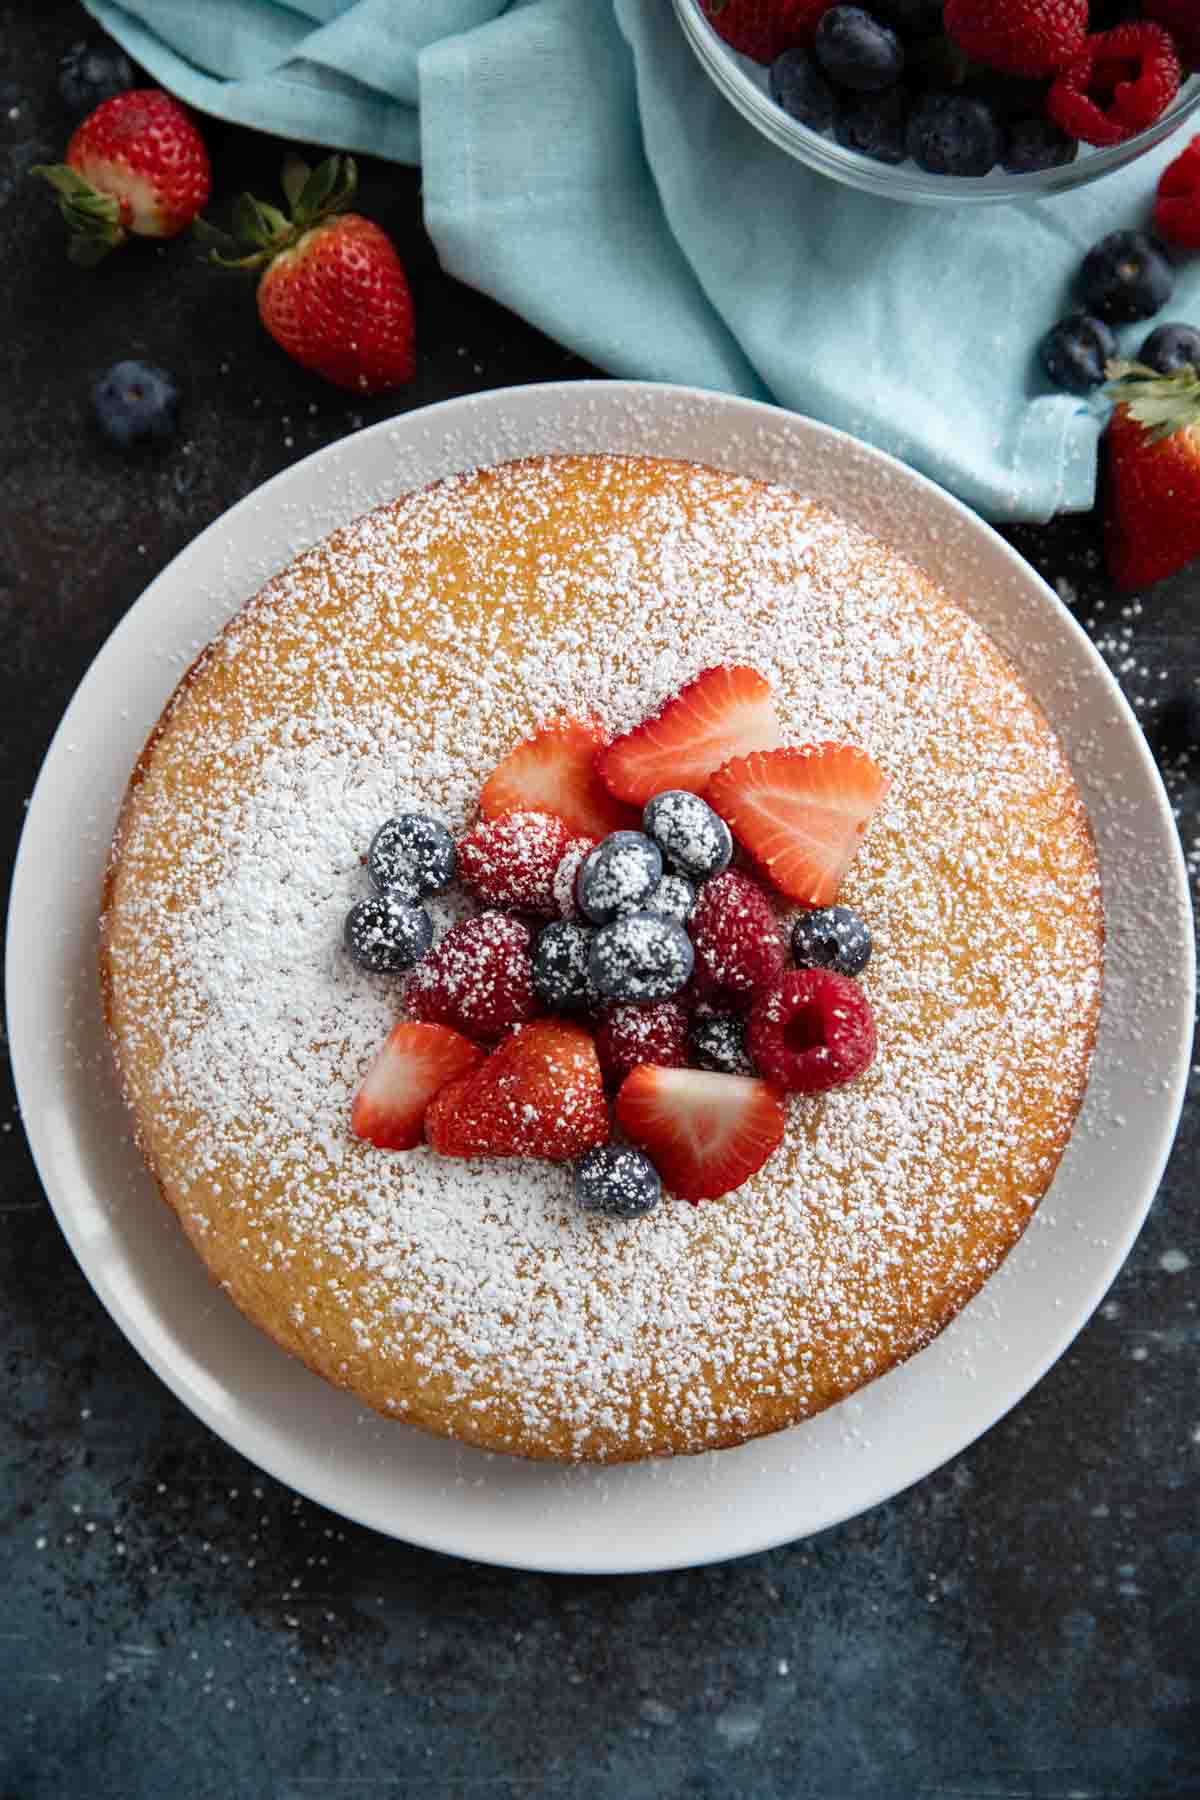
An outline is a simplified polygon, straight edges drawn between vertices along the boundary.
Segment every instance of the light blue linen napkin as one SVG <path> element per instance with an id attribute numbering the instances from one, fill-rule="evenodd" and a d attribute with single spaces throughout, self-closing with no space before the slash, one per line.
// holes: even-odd
<path id="1" fill-rule="evenodd" d="M 202 111 L 278 134 L 422 165 L 425 221 L 445 267 L 613 374 L 712 387 L 766 399 L 837 425 L 900 456 L 996 520 L 1040 519 L 1093 502 L 1101 412 L 1049 388 L 1036 367 L 1036 341 L 1069 303 L 1070 280 L 1086 247 L 1109 229 L 1146 222 L 1158 171 L 1183 146 L 1179 137 L 1123 172 L 1055 200 L 966 209 L 916 207 L 856 193 L 807 170 L 765 141 L 714 89 L 686 42 L 666 0 L 171 0 L 85 0 L 95 17 L 163 84 Z M 1200 323 L 1200 257 L 1182 268 L 1169 316 Z M 1146 327 L 1125 332 L 1125 349 L 1135 351 Z"/>

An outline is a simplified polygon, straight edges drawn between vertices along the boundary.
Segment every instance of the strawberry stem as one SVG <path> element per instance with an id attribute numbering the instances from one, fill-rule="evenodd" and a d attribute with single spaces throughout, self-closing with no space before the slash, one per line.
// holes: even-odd
<path id="1" fill-rule="evenodd" d="M 331 156 L 312 170 L 298 157 L 290 154 L 283 165 L 281 184 L 290 209 L 287 213 L 244 192 L 233 204 L 230 231 L 223 231 L 198 217 L 193 224 L 194 235 L 209 248 L 209 260 L 222 267 L 258 269 L 266 265 L 320 221 L 347 209 L 357 186 L 357 170 L 353 158 L 339 153 Z"/>
<path id="2" fill-rule="evenodd" d="M 1159 442 L 1180 430 L 1200 427 L 1200 369 L 1188 367 L 1166 375 L 1136 361 L 1115 358 L 1107 366 L 1107 391 L 1147 433 L 1151 442 Z"/>
<path id="3" fill-rule="evenodd" d="M 30 172 L 48 181 L 58 195 L 59 210 L 69 229 L 68 254 L 73 263 L 85 267 L 95 266 L 112 250 L 124 242 L 128 235 L 121 223 L 121 206 L 117 197 L 103 193 L 67 164 L 53 165 L 34 165 Z"/>

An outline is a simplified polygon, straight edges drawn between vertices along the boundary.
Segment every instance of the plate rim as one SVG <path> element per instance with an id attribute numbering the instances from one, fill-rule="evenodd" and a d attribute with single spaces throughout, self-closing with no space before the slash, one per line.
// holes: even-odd
<path id="1" fill-rule="evenodd" d="M 560 1555 L 537 1561 L 382 1522 L 345 1495 L 332 1496 L 317 1479 L 298 1478 L 284 1455 L 253 1441 L 254 1421 L 221 1418 L 189 1382 L 187 1370 L 164 1362 L 106 1274 L 90 1266 L 82 1230 L 68 1196 L 56 1191 L 46 1123 L 29 1104 L 36 1080 L 36 1047 L 26 1036 L 19 965 L 37 891 L 31 845 L 51 798 L 74 719 L 111 660 L 142 638 L 156 606 L 179 579 L 180 565 L 216 541 L 239 519 L 327 464 L 349 456 L 361 442 L 440 425 L 447 414 L 468 420 L 467 436 L 480 434 L 475 415 L 502 412 L 504 404 L 567 400 L 584 408 L 596 394 L 609 406 L 628 399 L 645 404 L 701 404 L 774 431 L 807 430 L 928 494 L 972 533 L 983 533 L 1022 583 L 1033 585 L 1083 646 L 1136 750 L 1150 785 L 1179 902 L 1190 916 L 1191 898 L 1184 856 L 1166 792 L 1133 710 L 1099 652 L 1045 580 L 994 528 L 939 485 L 902 462 L 841 430 L 759 401 L 666 383 L 591 380 L 540 383 L 474 392 L 394 415 L 318 448 L 254 488 L 211 521 L 158 572 L 113 628 L 84 671 L 46 750 L 30 797 L 13 867 L 6 931 L 7 1018 L 11 1061 L 20 1114 L 44 1193 L 83 1275 L 121 1333 L 180 1402 L 235 1451 L 294 1491 L 360 1525 L 422 1548 L 511 1568 L 582 1574 L 653 1573 L 740 1558 L 829 1529 L 906 1491 L 968 1448 L 1018 1404 L 1064 1354 L 1101 1302 L 1145 1222 L 1177 1135 L 1190 1066 L 1190 1036 L 1179 1033 L 1165 1104 L 1170 1128 L 1164 1128 L 1143 1176 L 1139 1198 L 1108 1245 L 1103 1282 L 1053 1335 L 1054 1345 L 1021 1373 L 1015 1391 L 987 1401 L 966 1432 L 899 1484 L 887 1478 L 814 1524 L 787 1531 L 767 1522 L 761 1535 L 743 1533 L 734 1545 L 668 1559 L 625 1554 L 618 1562 Z M 1195 949 L 1185 932 L 1182 976 L 1195 1007 Z M 347 521 L 367 509 L 348 500 Z M 739 1452 L 709 1453 L 726 1457 L 755 1450 L 754 1441 Z M 455 468 L 478 466 L 459 457 Z"/>

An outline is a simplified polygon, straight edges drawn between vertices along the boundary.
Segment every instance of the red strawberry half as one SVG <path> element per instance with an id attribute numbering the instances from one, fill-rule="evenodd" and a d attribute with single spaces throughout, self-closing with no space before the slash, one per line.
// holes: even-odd
<path id="1" fill-rule="evenodd" d="M 351 1132 L 381 1149 L 400 1150 L 414 1147 L 423 1141 L 425 1116 L 430 1101 L 439 1090 L 484 1060 L 485 1052 L 457 1032 L 442 1025 L 403 1021 L 393 1028 L 369 1068 L 354 1099 L 351 1115 Z"/>
<path id="2" fill-rule="evenodd" d="M 597 759 L 598 771 L 611 793 L 640 807 L 654 795 L 670 788 L 703 792 L 711 775 L 731 758 L 778 747 L 783 740 L 769 685 L 756 670 L 738 666 L 722 666 L 705 670 L 636 729 L 613 742 Z"/>
<path id="3" fill-rule="evenodd" d="M 805 906 L 824 907 L 834 902 L 846 871 L 890 782 L 863 751 L 836 742 L 759 753 L 729 762 L 713 777 L 704 795 L 763 872 L 781 892 Z"/>
<path id="4" fill-rule="evenodd" d="M 623 1083 L 616 1101 L 616 1119 L 627 1136 L 650 1156 L 668 1188 L 680 1198 L 696 1203 L 703 1199 L 715 1199 L 736 1189 L 761 1167 L 783 1139 L 787 1115 L 781 1094 L 766 1082 L 746 1077 L 644 1065 L 634 1070 Z"/>
<path id="5" fill-rule="evenodd" d="M 480 806 L 485 818 L 494 818 L 513 810 L 548 812 L 562 820 L 572 833 L 599 839 L 617 830 L 636 826 L 639 822 L 633 811 L 613 798 L 596 771 L 596 759 L 608 740 L 595 723 L 563 719 L 554 721 L 515 747 L 490 775 L 481 793 Z"/>
<path id="6" fill-rule="evenodd" d="M 609 1119 L 599 1062 L 590 1036 L 581 1029 L 558 1020 L 545 1020 L 526 1025 L 503 1042 L 479 1067 L 441 1090 L 430 1106 L 426 1118 L 426 1134 L 432 1147 L 447 1156 L 530 1156 L 555 1161 L 571 1159 L 609 1140 Z"/>

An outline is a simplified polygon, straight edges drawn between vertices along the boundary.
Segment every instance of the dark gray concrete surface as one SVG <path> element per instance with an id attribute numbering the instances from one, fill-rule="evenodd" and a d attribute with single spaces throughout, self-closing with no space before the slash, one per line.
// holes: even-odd
<path id="1" fill-rule="evenodd" d="M 262 1476 L 186 1414 L 116 1332 L 65 1247 L 29 1159 L 10 1089 L 0 1101 L 0 1336 L 8 1392 L 0 1436 L 0 1800 L 259 1800 L 577 1796 L 582 1800 L 805 1800 L 1179 1800 L 1200 1794 L 1200 1741 L 1197 1108 L 1191 1107 L 1150 1222 L 1108 1299 L 1064 1359 L 985 1440 L 911 1492 L 824 1536 L 729 1566 L 637 1579 L 538 1578 L 438 1558 L 348 1525 Z M 24 171 L 61 150 L 68 123 L 52 91 L 55 56 L 88 26 L 73 3 L 0 5 L 0 239 L 4 304 L 0 414 L 0 791 L 10 852 L 43 750 L 87 662 L 151 576 L 229 503 L 296 459 L 397 403 L 354 404 L 291 366 L 258 330 L 246 285 L 205 271 L 188 246 L 131 250 L 90 276 L 69 268 L 49 197 Z M 417 175 L 367 167 L 362 205 L 392 232 L 413 275 L 422 350 L 403 408 L 482 387 L 589 373 L 575 358 L 441 274 L 420 227 Z M 1149 722 L 1163 693 L 1199 667 L 1200 566 L 1123 612 L 1101 574 L 1094 519 L 1011 533 L 1087 625 Z M 130 464 L 103 448 L 86 421 L 91 375 L 122 354 L 146 355 L 177 371 L 187 406 L 179 443 L 158 459 Z M 220 193 L 271 184 L 279 146 L 250 134 L 208 127 Z M 1167 768 L 1187 849 L 1197 849 L 1197 762 Z"/>

